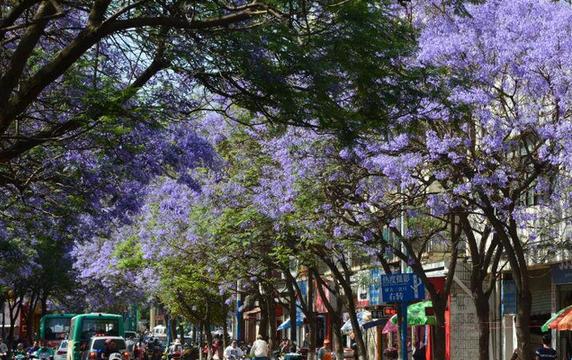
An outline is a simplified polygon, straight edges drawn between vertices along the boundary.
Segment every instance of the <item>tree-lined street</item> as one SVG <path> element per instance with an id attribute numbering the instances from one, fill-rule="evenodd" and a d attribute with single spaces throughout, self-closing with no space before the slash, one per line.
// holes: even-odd
<path id="1" fill-rule="evenodd" d="M 106 325 L 105 334 L 130 338 L 123 330 L 136 330 L 146 349 L 138 359 L 183 352 L 165 346 L 189 343 L 187 356 L 221 360 L 236 357 L 285 357 L 298 353 L 308 360 L 413 358 L 418 359 L 534 359 L 552 346 L 560 359 L 572 357 L 572 344 L 566 319 L 572 300 L 571 241 L 572 169 L 572 27 L 572 6 L 566 1 L 533 0 L 373 1 L 256 0 L 252 1 L 18 0 L 0 2 L 0 302 L 3 308 L 1 335 L 11 358 L 19 342 L 28 346 L 43 336 L 39 319 L 46 314 L 122 313 L 127 329 Z M 72 360 L 72 351 L 88 351 L 90 338 L 75 341 L 67 320 L 48 331 L 61 333 L 78 349 L 62 351 Z M 420 286 L 406 303 L 395 282 L 407 280 L 412 273 Z M 262 356 L 260 346 L 240 356 L 230 344 L 252 345 L 259 335 L 270 350 Z M 154 356 L 154 338 L 169 339 Z"/>

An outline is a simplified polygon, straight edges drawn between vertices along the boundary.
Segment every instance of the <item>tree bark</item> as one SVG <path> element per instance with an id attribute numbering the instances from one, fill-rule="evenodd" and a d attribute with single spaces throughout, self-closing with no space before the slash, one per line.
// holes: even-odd
<path id="1" fill-rule="evenodd" d="M 363 338 L 363 334 L 357 318 L 357 311 L 354 300 L 350 280 L 350 271 L 343 259 L 341 262 L 344 268 L 342 273 L 332 261 L 325 261 L 335 277 L 336 277 L 344 292 L 345 297 L 351 324 L 352 324 L 352 330 L 355 336 L 359 360 L 367 360 L 367 350 Z"/>
<path id="2" fill-rule="evenodd" d="M 210 360 L 213 358 L 213 347 L 212 349 L 213 341 L 213 337 L 210 328 L 210 324 L 207 320 L 203 324 L 203 326 L 204 332 L 206 336 L 207 346 L 208 351 L 207 354 L 207 359 Z"/>
<path id="3" fill-rule="evenodd" d="M 261 315 L 259 326 L 259 335 L 260 335 L 265 339 L 269 340 L 268 333 L 268 314 L 266 302 L 265 300 L 261 300 L 264 302 L 260 304 L 260 317 Z"/>
<path id="4" fill-rule="evenodd" d="M 8 304 L 9 306 L 10 328 L 9 326 L 8 339 L 7 344 L 9 348 L 8 351 L 8 358 L 10 358 L 12 351 L 14 343 L 14 329 L 16 321 L 21 311 L 23 299 L 23 295 L 15 299 L 13 305 L 9 300 Z"/>
<path id="5" fill-rule="evenodd" d="M 47 291 L 46 290 L 42 296 L 41 303 L 41 315 L 43 316 L 47 314 L 47 303 L 49 296 L 49 292 Z"/>
<path id="6" fill-rule="evenodd" d="M 490 313 L 489 296 L 485 296 L 484 294 L 474 296 L 474 304 L 475 304 L 478 321 L 479 343 L 479 360 L 489 360 L 489 335 L 490 337 L 489 319 Z"/>
<path id="7" fill-rule="evenodd" d="M 224 317 L 225 317 L 223 323 L 223 347 L 225 350 L 228 345 L 227 342 L 228 327 L 228 324 L 226 320 L 226 314 L 228 313 L 228 309 L 226 303 L 225 305 L 224 300 L 222 306 Z"/>
<path id="8" fill-rule="evenodd" d="M 533 356 L 532 347 L 530 341 L 530 320 L 532 297 L 528 285 L 523 288 L 518 295 L 516 325 L 519 355 L 521 360 L 533 360 Z"/>
<path id="9" fill-rule="evenodd" d="M 327 297 L 323 288 L 327 286 L 324 281 L 317 272 L 315 269 L 314 274 L 318 284 L 317 288 L 331 317 L 332 332 L 334 336 L 335 352 L 336 352 L 337 359 L 343 359 L 343 342 L 341 330 L 341 318 L 342 318 L 340 310 L 342 308 L 341 299 L 339 295 L 339 286 L 336 281 L 334 285 L 334 291 L 328 290 L 333 295 L 333 299 L 336 303 L 335 308 L 331 302 Z"/>
<path id="10" fill-rule="evenodd" d="M 27 327 L 26 340 L 30 345 L 31 343 L 32 345 L 34 336 L 33 336 L 35 331 L 34 326 L 34 317 L 35 309 L 37 305 L 39 299 L 39 295 L 32 294 L 30 298 L 28 313 L 26 315 L 26 325 Z"/>
<path id="11" fill-rule="evenodd" d="M 436 321 L 436 325 L 432 328 L 434 328 L 434 332 L 432 338 L 434 340 L 433 345 L 433 352 L 435 360 L 445 360 L 446 348 L 445 313 L 447 305 L 447 299 L 441 296 L 437 296 L 434 298 L 432 298 L 432 303 L 435 315 Z"/>
<path id="12" fill-rule="evenodd" d="M 307 313 L 308 325 L 309 329 L 308 344 L 308 360 L 314 360 L 316 353 L 316 315 L 314 311 L 314 301 L 315 297 L 314 286 L 314 280 L 311 271 L 308 275 L 308 284 Z"/>
<path id="13" fill-rule="evenodd" d="M 275 305 L 271 291 L 267 296 L 268 320 L 268 329 L 269 335 L 268 340 L 269 348 L 271 352 L 276 350 L 278 343 L 276 340 L 276 332 L 277 327 L 276 322 L 277 322 L 276 317 Z"/>
<path id="14" fill-rule="evenodd" d="M 344 359 L 344 351 L 343 336 L 341 330 L 342 324 L 342 320 L 341 313 L 339 310 L 332 318 L 332 330 L 334 338 L 333 342 L 335 345 L 336 359 Z M 340 296 L 335 296 L 336 304 L 337 309 L 342 309 L 342 302 Z"/>
<path id="15" fill-rule="evenodd" d="M 296 334 L 297 326 L 297 310 L 296 293 L 293 287 L 289 285 L 288 291 L 290 300 L 289 305 L 290 328 L 290 340 L 295 343 L 297 339 L 297 332 Z"/>
<path id="16" fill-rule="evenodd" d="M 5 336 L 5 312 L 4 310 L 5 302 L 4 300 L 1 304 L 2 312 L 2 327 L 1 334 L 3 339 L 7 338 Z"/>

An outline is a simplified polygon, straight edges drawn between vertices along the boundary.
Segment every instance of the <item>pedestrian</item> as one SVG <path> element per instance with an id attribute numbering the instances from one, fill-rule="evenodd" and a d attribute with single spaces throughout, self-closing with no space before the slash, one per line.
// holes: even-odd
<path id="1" fill-rule="evenodd" d="M 424 360 L 426 357 L 426 348 L 424 343 L 420 341 L 418 341 L 415 347 L 415 349 L 412 355 L 413 359 L 414 360 Z"/>
<path id="2" fill-rule="evenodd" d="M 8 346 L 4 343 L 2 338 L 0 338 L 0 355 L 1 359 L 6 359 L 9 351 Z"/>
<path id="3" fill-rule="evenodd" d="M 221 339 L 217 336 L 213 341 L 212 346 L 213 355 L 213 359 L 218 360 L 223 360 L 223 344 Z"/>
<path id="4" fill-rule="evenodd" d="M 126 341 L 125 339 L 126 349 L 129 354 L 131 359 L 135 358 L 135 350 L 134 352 L 135 344 L 134 337 L 131 335 L 127 337 Z"/>
<path id="5" fill-rule="evenodd" d="M 253 344 L 251 348 L 250 354 L 254 357 L 255 360 L 267 360 L 268 358 L 268 343 L 263 339 L 262 335 L 258 334 L 257 339 Z"/>
<path id="6" fill-rule="evenodd" d="M 289 339 L 285 339 L 287 338 L 283 339 L 281 344 L 280 347 L 280 351 L 282 354 L 286 354 L 288 352 L 290 345 Z"/>
<path id="7" fill-rule="evenodd" d="M 227 360 L 236 360 L 240 359 L 243 355 L 243 354 L 242 350 L 238 347 L 238 344 L 236 340 L 233 340 L 229 346 L 224 350 L 224 358 Z"/>
<path id="8" fill-rule="evenodd" d="M 331 344 L 329 339 L 325 339 L 323 343 L 323 345 L 318 351 L 318 360 L 335 360 L 335 355 L 332 351 L 330 346 Z"/>
<path id="9" fill-rule="evenodd" d="M 38 341 L 34 341 L 32 346 L 29 348 L 27 350 L 28 357 L 38 350 L 40 348 L 39 343 Z"/>
<path id="10" fill-rule="evenodd" d="M 547 334 L 545 336 L 544 334 L 542 341 L 543 345 L 537 349 L 535 354 L 536 356 L 536 360 L 552 360 L 557 358 L 557 354 L 556 350 L 551 347 L 551 336 Z"/>

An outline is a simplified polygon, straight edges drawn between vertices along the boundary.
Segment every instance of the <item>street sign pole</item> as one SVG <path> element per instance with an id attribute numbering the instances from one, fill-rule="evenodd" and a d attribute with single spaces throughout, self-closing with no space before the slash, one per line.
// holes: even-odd
<path id="1" fill-rule="evenodd" d="M 401 319 L 400 327 L 402 360 L 408 360 L 407 341 L 407 333 L 408 319 L 407 312 L 408 304 L 425 298 L 425 289 L 422 283 L 414 273 L 401 273 L 399 274 L 389 274 L 381 276 L 381 288 L 382 302 L 392 304 L 399 304 L 399 312 Z"/>
<path id="2" fill-rule="evenodd" d="M 407 310 L 408 306 L 407 302 L 404 302 L 400 303 L 400 311 L 402 315 L 401 318 L 400 330 L 401 340 L 401 346 L 402 360 L 408 360 L 407 341 Z"/>

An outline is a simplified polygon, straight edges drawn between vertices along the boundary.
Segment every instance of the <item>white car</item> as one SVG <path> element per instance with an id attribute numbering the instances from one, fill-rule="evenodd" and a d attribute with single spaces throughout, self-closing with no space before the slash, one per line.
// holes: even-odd
<path id="1" fill-rule="evenodd" d="M 114 343 L 114 353 L 120 353 L 123 360 L 129 360 L 129 353 L 127 352 L 127 348 L 125 340 L 123 337 L 113 336 L 97 336 L 91 338 L 88 349 L 87 354 L 87 359 L 81 359 L 84 360 L 102 360 L 102 355 L 105 350 L 105 345 L 106 341 L 110 341 Z"/>
<path id="2" fill-rule="evenodd" d="M 68 341 L 66 340 L 62 340 L 64 341 L 61 341 L 54 355 L 54 360 L 66 360 L 67 354 L 67 349 Z"/>

